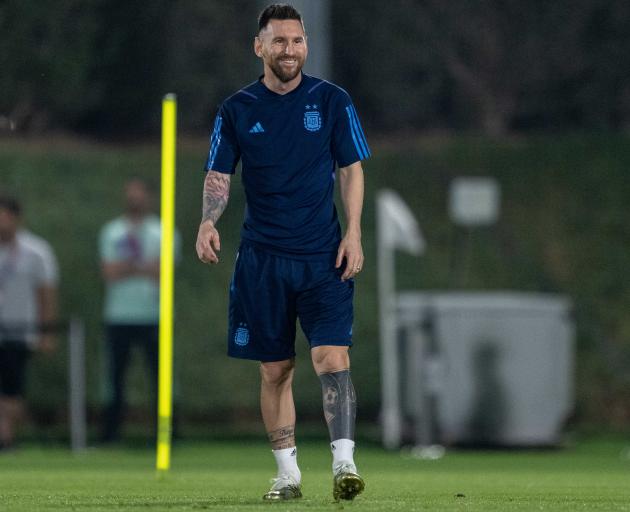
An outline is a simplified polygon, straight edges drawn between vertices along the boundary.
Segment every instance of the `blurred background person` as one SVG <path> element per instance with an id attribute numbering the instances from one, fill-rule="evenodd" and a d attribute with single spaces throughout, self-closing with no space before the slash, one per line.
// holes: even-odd
<path id="1" fill-rule="evenodd" d="M 135 344 L 142 350 L 151 381 L 152 399 L 151 406 L 154 411 L 158 369 L 159 325 L 160 221 L 157 215 L 151 213 L 151 192 L 147 183 L 137 177 L 125 184 L 125 210 L 123 215 L 108 222 L 102 229 L 100 235 L 100 255 L 102 276 L 106 284 L 106 293 L 104 307 L 104 317 L 108 366 L 108 401 L 105 411 L 102 438 L 104 442 L 119 441 L 125 406 L 125 378 L 130 360 L 131 347 Z"/>
<path id="2" fill-rule="evenodd" d="M 0 194 L 0 450 L 10 449 L 15 446 L 16 429 L 23 416 L 26 365 L 34 349 L 51 352 L 56 344 L 54 329 L 57 318 L 57 300 L 58 266 L 53 250 L 45 240 L 21 228 L 21 204 L 15 197 Z"/>

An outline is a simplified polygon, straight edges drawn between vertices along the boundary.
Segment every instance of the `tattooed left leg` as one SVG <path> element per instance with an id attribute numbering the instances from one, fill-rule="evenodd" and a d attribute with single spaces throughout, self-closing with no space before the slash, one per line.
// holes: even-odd
<path id="1" fill-rule="evenodd" d="M 319 346 L 313 348 L 311 352 L 314 367 L 321 381 L 323 401 L 324 414 L 328 427 L 333 455 L 333 468 L 343 462 L 353 462 L 354 440 L 356 413 L 356 397 L 349 370 L 350 364 L 347 347 L 337 346 Z"/>
<path id="2" fill-rule="evenodd" d="M 319 377 L 322 385 L 323 403 L 324 414 L 328 427 L 331 441 L 333 442 L 339 439 L 354 439 L 354 434 L 356 414 L 356 397 L 350 374 L 350 370 L 346 369 L 334 372 L 320 374 Z"/>

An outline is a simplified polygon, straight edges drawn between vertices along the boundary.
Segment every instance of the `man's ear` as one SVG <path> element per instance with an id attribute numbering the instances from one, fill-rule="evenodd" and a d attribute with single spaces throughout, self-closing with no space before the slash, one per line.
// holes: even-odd
<path id="1" fill-rule="evenodd" d="M 254 40 L 254 52 L 258 57 L 262 57 L 262 42 L 259 36 L 256 36 Z"/>

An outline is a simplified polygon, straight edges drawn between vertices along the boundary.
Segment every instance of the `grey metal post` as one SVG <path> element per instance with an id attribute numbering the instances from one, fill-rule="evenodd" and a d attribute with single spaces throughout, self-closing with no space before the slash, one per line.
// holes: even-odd
<path id="1" fill-rule="evenodd" d="M 400 375 L 400 367 L 397 335 L 398 323 L 398 298 L 395 288 L 395 250 L 400 249 L 416 255 L 421 254 L 426 246 L 415 218 L 398 194 L 390 190 L 380 190 L 377 194 L 377 261 L 379 304 L 379 320 L 381 344 L 381 375 L 382 395 L 381 416 L 383 427 L 383 442 L 385 447 L 390 449 L 399 447 L 401 443 L 402 417 L 402 407 L 399 381 Z"/>
<path id="2" fill-rule="evenodd" d="M 383 445 L 390 450 L 399 447 L 401 443 L 401 419 L 402 413 L 400 400 L 399 379 L 400 372 L 396 339 L 397 333 L 397 310 L 396 305 L 394 248 L 389 240 L 387 211 L 384 204 L 385 197 L 381 191 L 377 196 L 377 268 L 379 303 L 379 322 L 381 346 L 381 385 L 382 391 L 381 418 L 383 426 Z"/>
<path id="3" fill-rule="evenodd" d="M 416 323 L 407 327 L 406 361 L 408 368 L 406 385 L 409 398 L 409 407 L 414 423 L 414 435 L 416 444 L 424 446 L 432 444 L 431 431 L 431 420 L 429 406 L 427 399 L 427 344 L 421 326 Z"/>
<path id="4" fill-rule="evenodd" d="M 85 328 L 83 320 L 73 316 L 70 321 L 68 333 L 69 367 L 69 394 L 70 398 L 69 411 L 71 446 L 72 452 L 76 453 L 80 452 L 86 448 L 86 402 L 85 398 L 86 394 L 85 373 Z"/>

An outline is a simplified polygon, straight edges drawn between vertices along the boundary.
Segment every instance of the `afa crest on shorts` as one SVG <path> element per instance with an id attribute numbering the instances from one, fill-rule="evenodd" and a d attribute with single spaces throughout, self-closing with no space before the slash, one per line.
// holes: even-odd
<path id="1" fill-rule="evenodd" d="M 240 323 L 238 328 L 236 329 L 234 337 L 234 343 L 239 346 L 246 346 L 249 342 L 249 331 L 245 323 Z"/>
<path id="2" fill-rule="evenodd" d="M 322 125 L 321 113 L 317 110 L 317 105 L 305 105 L 306 110 L 304 114 L 304 126 L 306 130 L 313 132 L 319 131 Z"/>

